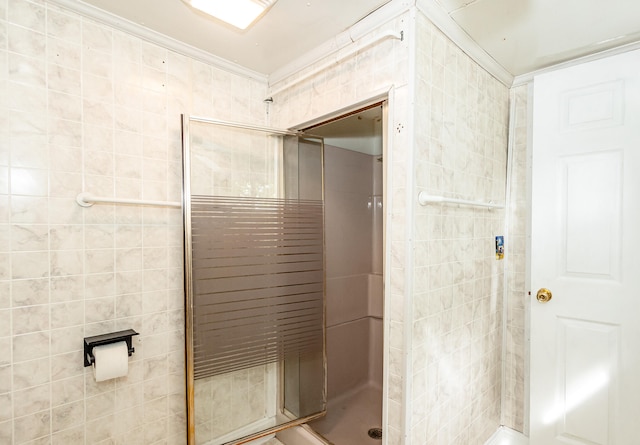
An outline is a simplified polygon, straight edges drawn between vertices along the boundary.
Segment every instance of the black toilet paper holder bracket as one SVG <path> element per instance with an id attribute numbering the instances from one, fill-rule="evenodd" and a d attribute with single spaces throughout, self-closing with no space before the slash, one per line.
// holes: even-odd
<path id="1" fill-rule="evenodd" d="M 135 352 L 135 348 L 132 345 L 132 337 L 139 334 L 132 329 L 131 329 L 84 338 L 84 367 L 90 366 L 95 362 L 95 358 L 93 352 L 94 347 L 122 341 L 126 341 L 128 352 L 128 356 L 130 356 Z"/>

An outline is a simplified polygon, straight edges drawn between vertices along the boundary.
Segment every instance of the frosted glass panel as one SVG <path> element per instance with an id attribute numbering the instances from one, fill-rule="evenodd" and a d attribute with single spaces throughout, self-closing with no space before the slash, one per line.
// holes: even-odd
<path id="1" fill-rule="evenodd" d="M 325 408 L 324 305 L 324 208 L 322 197 L 322 142 L 300 143 L 298 137 L 264 129 L 197 118 L 183 118 L 185 218 L 185 263 L 187 370 L 189 409 L 189 444 L 237 444 L 322 414 Z"/>
<path id="2" fill-rule="evenodd" d="M 278 361 L 292 355 L 322 352 L 323 337 L 323 201 L 312 201 L 192 196 L 192 228 L 193 250 L 195 379 Z"/>

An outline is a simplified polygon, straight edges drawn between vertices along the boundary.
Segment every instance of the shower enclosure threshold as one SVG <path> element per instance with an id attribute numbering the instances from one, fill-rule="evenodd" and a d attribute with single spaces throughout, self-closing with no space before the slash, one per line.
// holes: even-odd
<path id="1" fill-rule="evenodd" d="M 316 432 L 326 438 L 330 442 L 341 445 L 379 445 L 382 441 L 378 438 L 372 438 L 368 433 L 371 428 L 381 428 L 382 408 L 382 388 L 369 382 L 341 396 L 328 400 L 327 415 L 320 419 L 310 422 L 309 426 Z"/>

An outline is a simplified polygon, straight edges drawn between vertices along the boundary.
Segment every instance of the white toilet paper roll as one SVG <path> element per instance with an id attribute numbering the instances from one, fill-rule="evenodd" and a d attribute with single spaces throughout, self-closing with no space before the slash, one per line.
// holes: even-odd
<path id="1" fill-rule="evenodd" d="M 97 346 L 93 348 L 93 353 L 95 360 L 93 366 L 95 381 L 99 382 L 119 377 L 126 376 L 128 372 L 128 348 L 125 341 L 113 343 L 105 345 Z"/>

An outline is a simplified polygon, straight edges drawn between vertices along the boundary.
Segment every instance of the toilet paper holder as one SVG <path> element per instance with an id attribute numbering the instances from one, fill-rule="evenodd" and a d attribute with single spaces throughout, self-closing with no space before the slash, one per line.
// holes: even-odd
<path id="1" fill-rule="evenodd" d="M 126 342 L 128 350 L 128 355 L 130 356 L 135 352 L 135 348 L 132 345 L 132 336 L 139 335 L 137 332 L 131 329 L 121 331 L 84 338 L 84 367 L 90 366 L 95 362 L 95 358 L 93 352 L 94 347 L 122 341 Z"/>

